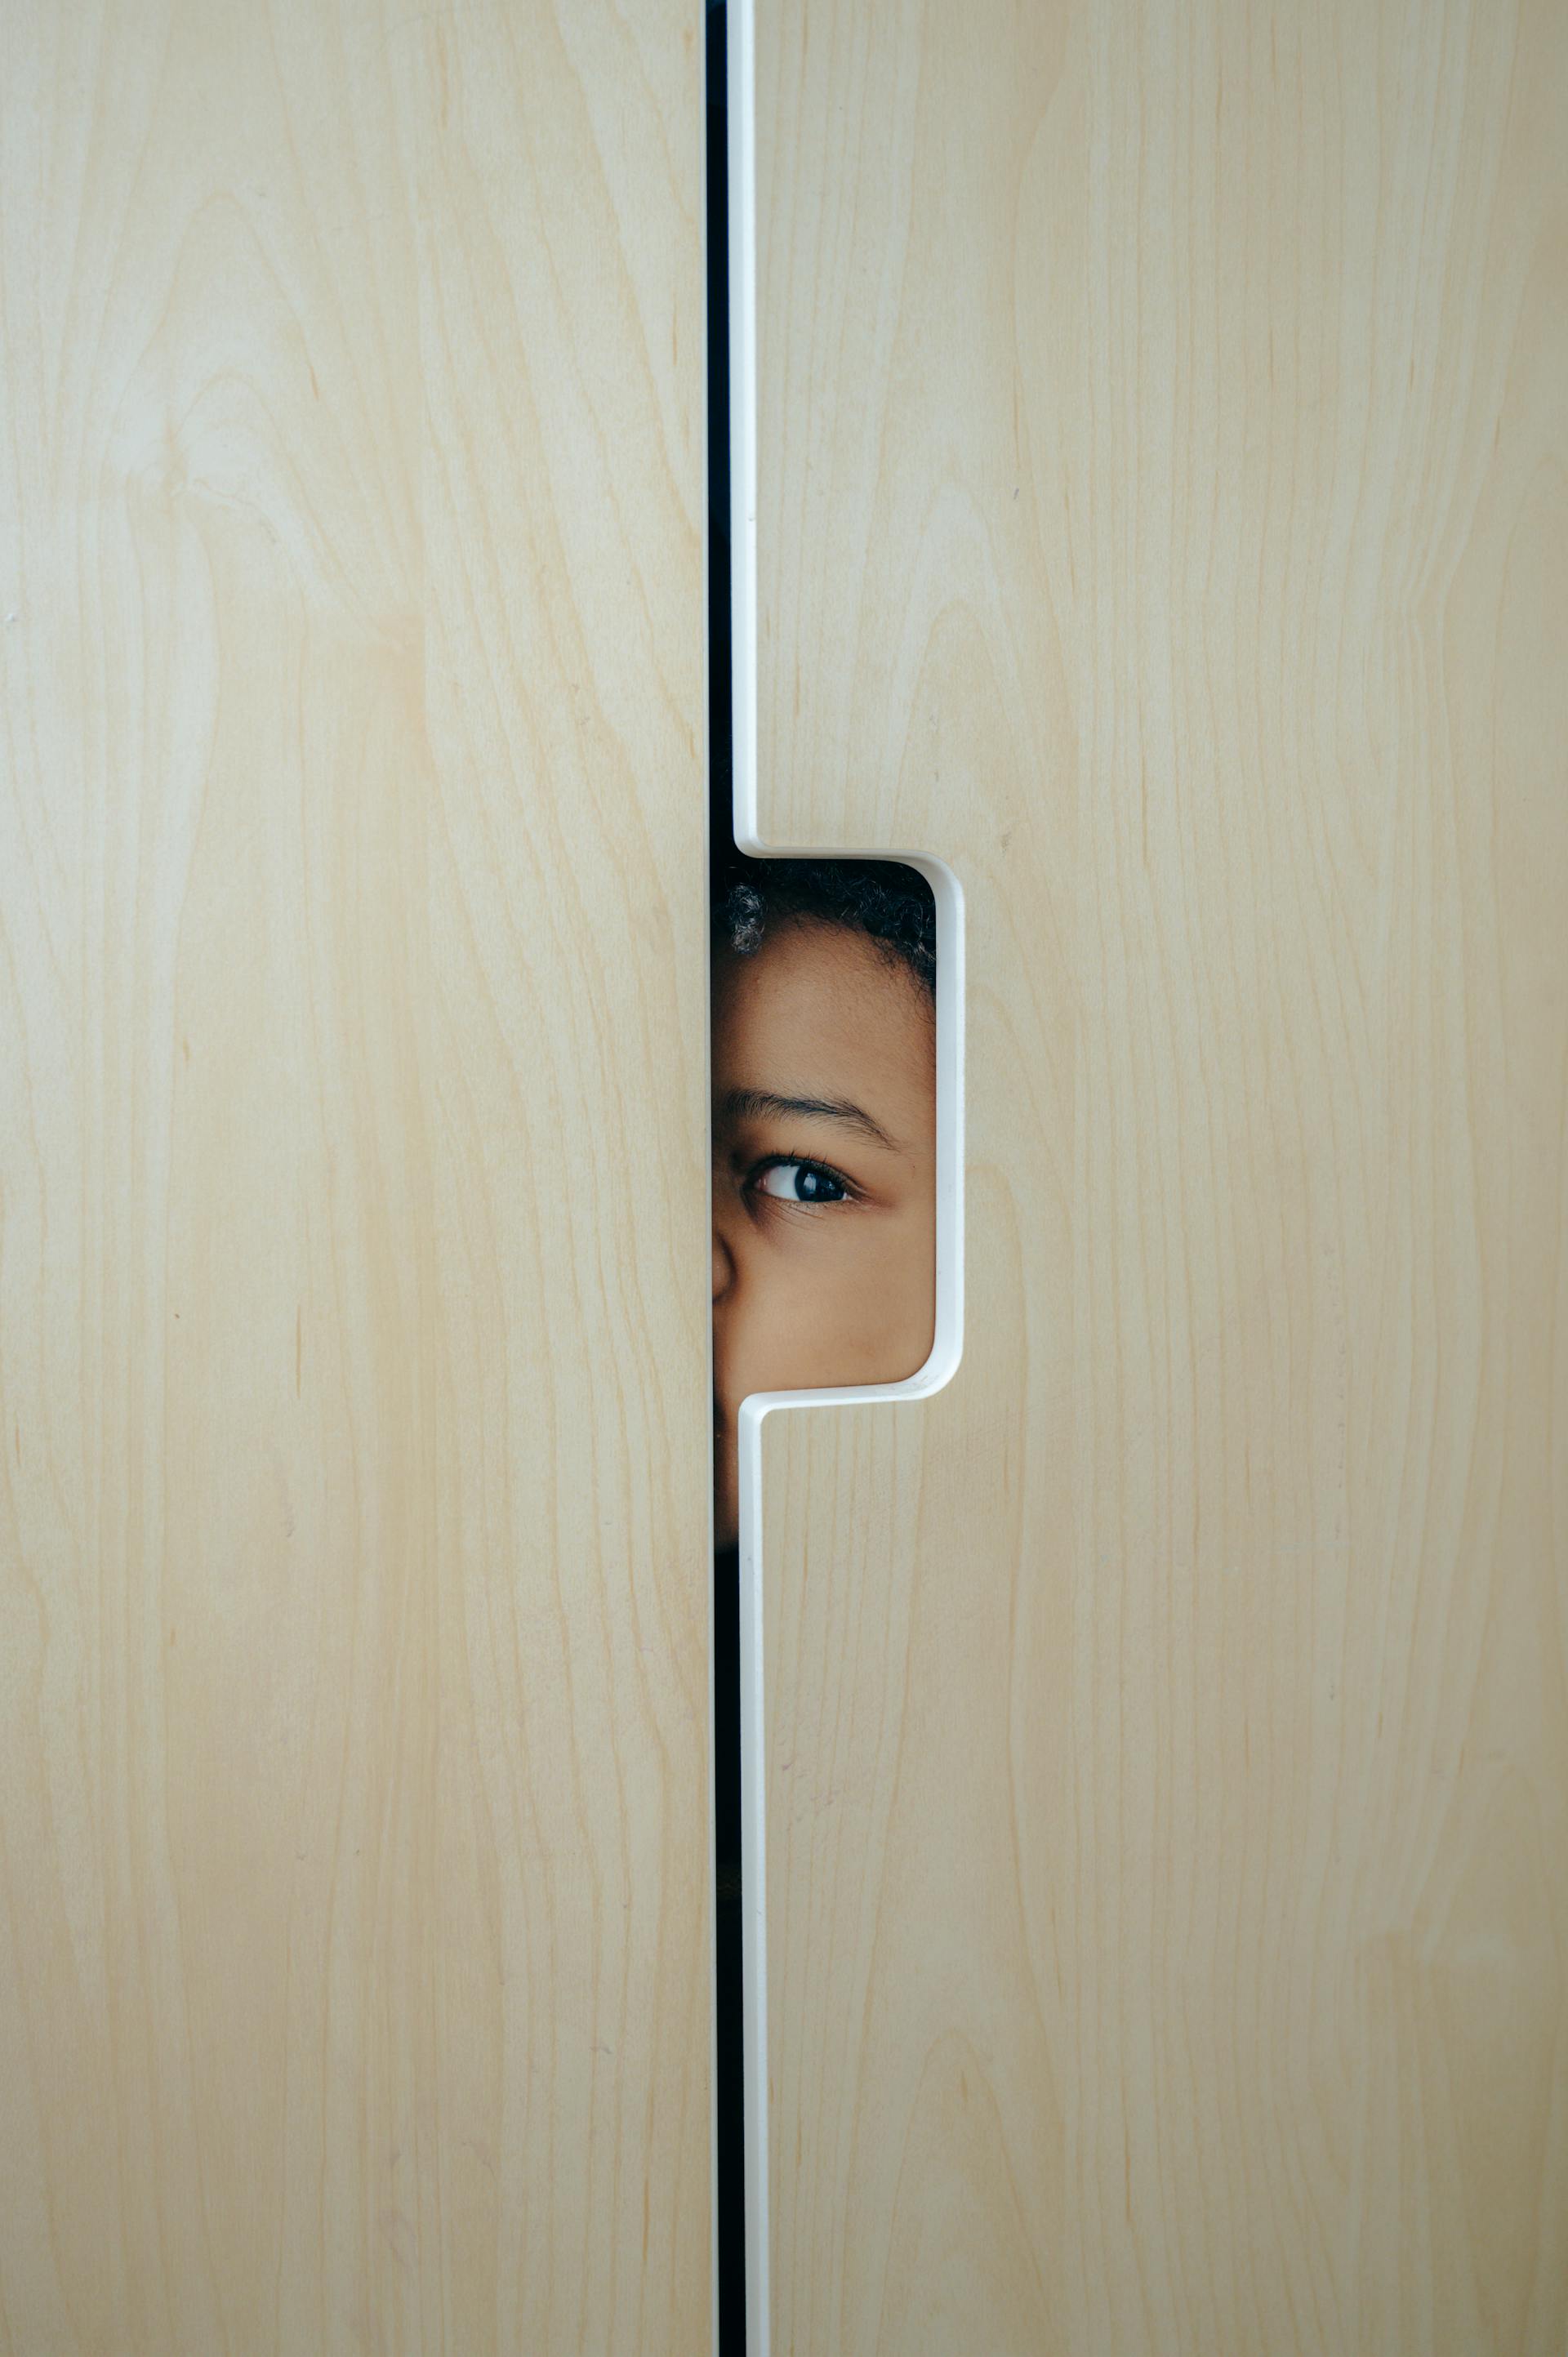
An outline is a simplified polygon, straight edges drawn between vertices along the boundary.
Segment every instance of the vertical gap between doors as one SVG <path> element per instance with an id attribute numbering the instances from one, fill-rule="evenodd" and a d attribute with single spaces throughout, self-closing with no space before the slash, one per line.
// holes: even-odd
<path id="1" fill-rule="evenodd" d="M 716 2313 L 718 2357 L 746 2357 L 741 1756 L 738 1562 L 734 1545 L 714 1553 L 713 1598 L 715 1950 L 714 2126 Z M 715 869 L 734 845 L 730 513 L 728 144 L 726 14 L 724 0 L 706 0 L 706 250 L 708 542 L 707 588 L 711 856 Z"/>

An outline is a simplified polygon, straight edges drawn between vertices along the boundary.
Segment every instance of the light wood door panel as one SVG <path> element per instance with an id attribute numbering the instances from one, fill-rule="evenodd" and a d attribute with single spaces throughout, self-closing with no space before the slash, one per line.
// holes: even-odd
<path id="1" fill-rule="evenodd" d="M 771 1412 L 764 1422 L 760 1512 L 771 2346 L 777 2357 L 1440 2352 L 1555 2357 L 1568 2340 L 1568 1709 L 1563 1211 L 1568 1014 L 1568 17 L 1555 5 L 897 5 L 755 0 L 757 813 L 768 845 L 925 850 L 954 865 L 967 900 L 967 1320 L 962 1366 L 929 1402 Z"/>
<path id="2" fill-rule="evenodd" d="M 711 2309 L 706 1008 L 701 39 L 677 5 L 402 8 L 357 0 L 33 5 L 5 10 L 3 857 L 0 1596 L 0 2346 L 9 2356 L 692 2351 L 707 2348 Z"/>

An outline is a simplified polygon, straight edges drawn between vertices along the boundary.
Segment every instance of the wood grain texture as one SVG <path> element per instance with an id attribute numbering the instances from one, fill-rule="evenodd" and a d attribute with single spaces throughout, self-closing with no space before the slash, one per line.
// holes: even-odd
<path id="1" fill-rule="evenodd" d="M 13 5 L 5 11 L 3 781 L 0 1681 L 0 2348 L 11 2357 L 701 2351 L 710 2319 L 709 1580 L 703 515 L 702 45 L 689 8 L 212 0 Z"/>
<path id="2" fill-rule="evenodd" d="M 1559 2354 L 1568 2341 L 1568 1405 L 1563 1390 L 1568 974 L 1568 16 L 1556 5 L 1036 5 L 757 0 L 759 823 L 766 842 L 928 850 L 953 863 L 969 905 L 967 1318 L 964 1364 L 930 1403 L 772 1414 L 764 1426 L 763 1511 L 773 2350 L 778 2357 Z"/>

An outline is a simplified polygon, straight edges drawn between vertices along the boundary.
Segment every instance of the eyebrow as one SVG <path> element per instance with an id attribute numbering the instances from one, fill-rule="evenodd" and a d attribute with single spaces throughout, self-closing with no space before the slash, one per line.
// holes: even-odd
<path id="1" fill-rule="evenodd" d="M 875 1120 L 861 1107 L 849 1101 L 789 1095 L 748 1088 L 730 1090 L 721 1102 L 721 1116 L 731 1121 L 752 1117 L 792 1117 L 822 1120 L 853 1129 L 896 1151 L 896 1142 Z"/>

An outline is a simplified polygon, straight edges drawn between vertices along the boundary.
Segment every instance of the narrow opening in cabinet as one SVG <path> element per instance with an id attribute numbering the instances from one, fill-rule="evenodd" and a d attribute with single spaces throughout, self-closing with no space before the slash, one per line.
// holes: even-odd
<path id="1" fill-rule="evenodd" d="M 713 883 L 713 1303 L 715 1540 L 726 1547 L 739 1540 L 739 1436 L 742 1405 L 750 1397 L 901 1384 L 925 1368 L 935 1342 L 937 1299 L 937 908 L 928 878 L 900 861 L 855 858 L 750 858 L 733 849 L 715 863 Z"/>

